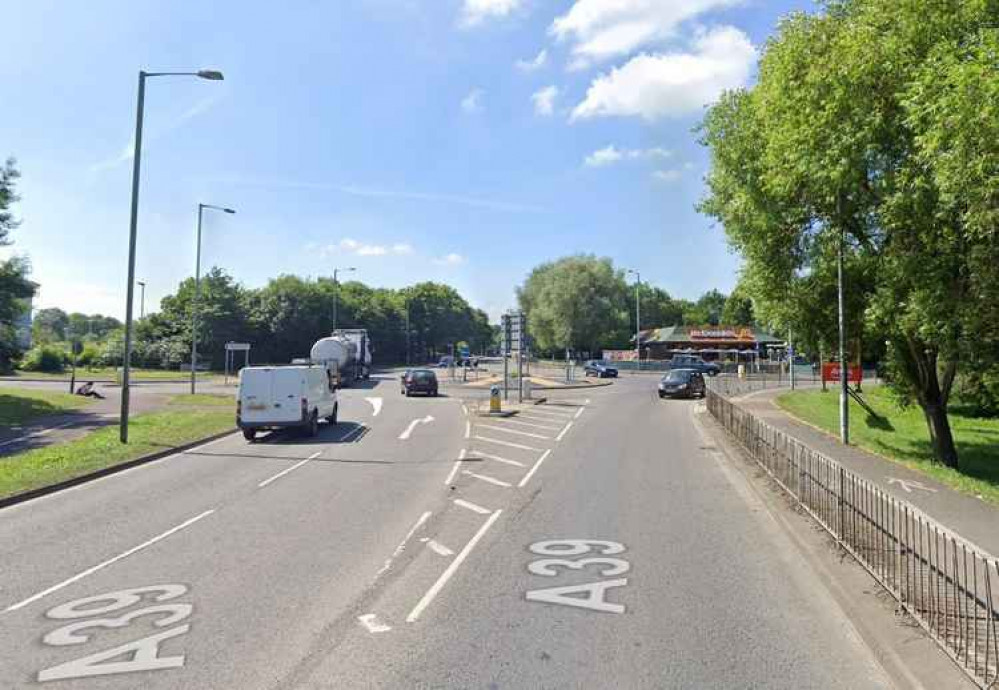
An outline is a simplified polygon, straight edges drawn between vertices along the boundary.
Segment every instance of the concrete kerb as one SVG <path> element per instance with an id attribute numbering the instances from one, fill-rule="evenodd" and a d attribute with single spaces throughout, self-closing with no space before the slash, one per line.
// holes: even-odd
<path id="1" fill-rule="evenodd" d="M 0 499 L 0 509 L 5 508 L 82 484 L 141 465 L 185 452 L 191 449 L 235 433 L 238 429 L 230 429 L 225 431 L 214 434 L 177 446 L 152 453 L 59 482 L 9 496 Z"/>

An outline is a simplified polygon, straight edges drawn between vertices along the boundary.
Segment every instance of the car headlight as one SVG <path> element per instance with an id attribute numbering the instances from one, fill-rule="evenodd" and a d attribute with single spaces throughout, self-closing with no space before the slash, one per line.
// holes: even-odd
<path id="1" fill-rule="evenodd" d="M 687 388 L 687 384 L 681 384 L 677 386 L 677 388 L 682 390 Z"/>

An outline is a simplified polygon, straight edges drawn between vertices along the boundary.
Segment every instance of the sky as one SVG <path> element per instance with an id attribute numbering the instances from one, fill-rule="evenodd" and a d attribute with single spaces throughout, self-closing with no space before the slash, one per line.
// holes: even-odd
<path id="1" fill-rule="evenodd" d="M 235 216 L 209 211 L 204 217 L 203 268 L 219 265 L 250 288 L 278 275 L 329 276 L 335 267 L 355 267 L 349 276 L 373 286 L 399 287 L 423 280 L 447 282 L 494 318 L 515 304 L 515 289 L 540 262 L 579 252 L 605 256 L 678 297 L 693 298 L 710 289 L 731 290 L 738 278 L 739 259 L 727 248 L 722 228 L 696 211 L 709 159 L 694 130 L 721 91 L 753 84 L 760 49 L 782 15 L 814 7 L 804 0 L 301 0 L 290 1 L 15 0 L 4 7 L 5 57 L 0 66 L 6 104 L 0 110 L 0 156 L 15 156 L 22 174 L 15 245 L 1 251 L 29 256 L 40 290 L 34 306 L 124 316 L 130 191 L 138 71 L 187 71 L 210 67 L 224 72 L 224 82 L 182 76 L 147 79 L 135 278 L 145 282 L 147 312 L 194 271 L 196 210 L 199 202 L 235 208 Z"/>

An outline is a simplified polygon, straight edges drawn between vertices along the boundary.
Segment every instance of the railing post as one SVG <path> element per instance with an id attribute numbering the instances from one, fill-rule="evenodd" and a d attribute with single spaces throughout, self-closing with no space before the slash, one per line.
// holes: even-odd
<path id="1" fill-rule="evenodd" d="M 838 535 L 840 540 L 844 540 L 845 510 L 844 496 L 845 484 L 845 469 L 840 465 L 839 472 L 839 488 L 837 495 L 839 522 Z"/>

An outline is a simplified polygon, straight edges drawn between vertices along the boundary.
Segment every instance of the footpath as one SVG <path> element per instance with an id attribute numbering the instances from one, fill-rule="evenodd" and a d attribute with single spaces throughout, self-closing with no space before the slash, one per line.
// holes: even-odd
<path id="1" fill-rule="evenodd" d="M 775 398 L 788 388 L 762 390 L 732 397 L 732 402 L 764 421 L 827 456 L 886 492 L 915 506 L 940 523 L 989 554 L 999 555 L 999 508 L 971 495 L 961 493 L 925 475 L 854 446 L 843 446 L 836 437 L 794 418 L 777 406 Z"/>

